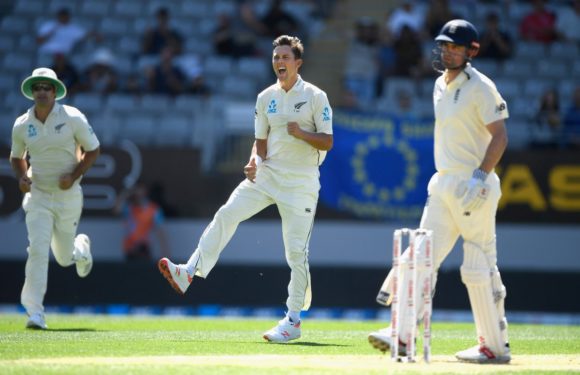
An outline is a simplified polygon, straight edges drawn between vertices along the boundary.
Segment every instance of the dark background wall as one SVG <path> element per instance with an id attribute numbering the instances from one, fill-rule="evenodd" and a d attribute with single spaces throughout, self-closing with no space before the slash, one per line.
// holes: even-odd
<path id="1" fill-rule="evenodd" d="M 45 305 L 89 305 L 126 304 L 140 306 L 196 306 L 208 304 L 218 304 L 226 306 L 262 306 L 285 307 L 286 291 L 290 271 L 284 266 L 242 266 L 218 265 L 206 279 L 196 278 L 189 291 L 183 296 L 177 295 L 159 273 L 154 262 L 133 263 L 105 262 L 95 263 L 94 270 L 87 279 L 78 279 L 74 267 L 62 268 L 52 261 L 49 268 L 49 286 L 45 301 Z M 580 312 L 580 299 L 572 297 L 577 295 L 576 289 L 580 282 L 580 274 L 572 272 L 534 272 L 511 271 L 501 273 L 508 292 L 505 308 L 510 311 L 567 312 Z M 375 301 L 376 294 L 386 274 L 383 268 L 316 267 L 311 267 L 313 290 L 313 307 L 379 308 Z M 435 309 L 469 309 L 468 297 L 458 271 L 443 271 L 439 273 L 434 305 Z M 24 277 L 24 261 L 1 261 L 0 266 L 0 304 L 18 304 Z"/>

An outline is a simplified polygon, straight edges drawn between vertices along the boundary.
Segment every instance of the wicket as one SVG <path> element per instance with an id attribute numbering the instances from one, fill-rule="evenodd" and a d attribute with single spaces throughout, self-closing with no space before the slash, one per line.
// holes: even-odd
<path id="1" fill-rule="evenodd" d="M 393 238 L 393 250 L 392 269 L 393 273 L 392 290 L 393 294 L 391 308 L 391 359 L 399 362 L 403 359 L 399 354 L 399 341 L 404 342 L 406 346 L 406 362 L 416 362 L 417 311 L 416 309 L 417 289 L 422 286 L 424 310 L 423 315 L 423 357 L 425 362 L 430 362 L 431 338 L 432 284 L 433 264 L 432 241 L 432 231 L 419 228 L 414 230 L 405 228 L 395 230 Z M 408 276 L 404 286 L 403 279 L 401 269 L 402 242 L 405 235 L 408 239 Z M 407 324 L 408 330 L 406 337 L 400 338 L 400 319 L 401 303 L 406 303 L 409 311 Z M 417 275 L 418 267 L 422 267 L 420 274 L 425 275 L 423 281 L 419 280 Z M 419 242 L 420 249 L 416 249 L 416 239 L 423 236 L 424 240 Z"/>

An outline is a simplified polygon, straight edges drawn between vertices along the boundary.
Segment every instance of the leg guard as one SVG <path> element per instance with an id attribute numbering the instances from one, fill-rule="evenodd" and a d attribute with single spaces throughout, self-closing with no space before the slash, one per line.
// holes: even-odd
<path id="1" fill-rule="evenodd" d="M 507 337 L 507 321 L 505 317 L 504 304 L 506 293 L 496 266 L 495 242 L 484 249 L 471 242 L 464 242 L 464 260 L 461 270 L 462 281 L 467 288 L 476 326 L 479 343 L 489 348 L 495 355 L 502 355 L 506 349 Z"/>

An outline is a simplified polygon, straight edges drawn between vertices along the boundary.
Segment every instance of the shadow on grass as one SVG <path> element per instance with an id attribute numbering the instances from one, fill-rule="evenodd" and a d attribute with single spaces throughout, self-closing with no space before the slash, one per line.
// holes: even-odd
<path id="1" fill-rule="evenodd" d="M 104 330 L 100 330 L 91 328 L 50 328 L 41 331 L 52 332 L 105 332 Z M 42 330 L 38 330 L 36 331 L 40 331 Z"/>
<path id="2" fill-rule="evenodd" d="M 291 343 L 285 343 L 284 345 L 297 346 L 301 346 L 320 347 L 348 347 L 353 345 L 336 344 L 326 343 L 306 342 L 293 342 Z M 268 343 L 267 343 L 265 344 L 270 344 Z"/>

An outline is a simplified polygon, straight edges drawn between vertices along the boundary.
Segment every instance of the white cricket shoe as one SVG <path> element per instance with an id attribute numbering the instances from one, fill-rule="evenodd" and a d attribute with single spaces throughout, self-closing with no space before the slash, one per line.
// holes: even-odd
<path id="1" fill-rule="evenodd" d="M 184 265 L 178 265 L 174 264 L 167 258 L 163 258 L 159 260 L 158 265 L 159 270 L 176 292 L 183 295 L 193 280 L 193 276 L 189 273 Z"/>
<path id="2" fill-rule="evenodd" d="M 456 358 L 460 361 L 473 363 L 486 364 L 488 363 L 493 364 L 508 364 L 511 360 L 511 355 L 509 346 L 507 344 L 503 354 L 499 355 L 494 354 L 488 347 L 484 346 L 477 345 L 473 347 L 455 354 Z"/>
<path id="3" fill-rule="evenodd" d="M 264 339 L 270 342 L 279 343 L 285 343 L 291 340 L 297 339 L 301 337 L 301 321 L 295 323 L 291 321 L 288 317 L 286 317 L 279 321 L 277 326 L 264 333 L 263 336 Z"/>
<path id="4" fill-rule="evenodd" d="M 390 351 L 391 347 L 392 340 L 391 335 L 392 331 L 390 326 L 382 329 L 372 332 L 368 335 L 368 340 L 371 345 L 375 348 L 379 350 L 384 353 Z M 399 340 L 398 351 L 398 355 L 403 357 L 407 355 L 406 350 L 406 344 Z"/>
<path id="5" fill-rule="evenodd" d="M 75 247 L 80 250 L 79 257 L 76 261 L 76 270 L 79 277 L 83 278 L 87 276 L 91 272 L 93 265 L 93 260 L 90 248 L 90 241 L 89 237 L 85 234 L 78 234 L 75 238 Z"/>
<path id="6" fill-rule="evenodd" d="M 42 330 L 46 330 L 48 327 L 45 321 L 44 315 L 40 313 L 36 313 L 29 316 L 29 318 L 26 324 L 26 328 L 29 329 Z"/>

